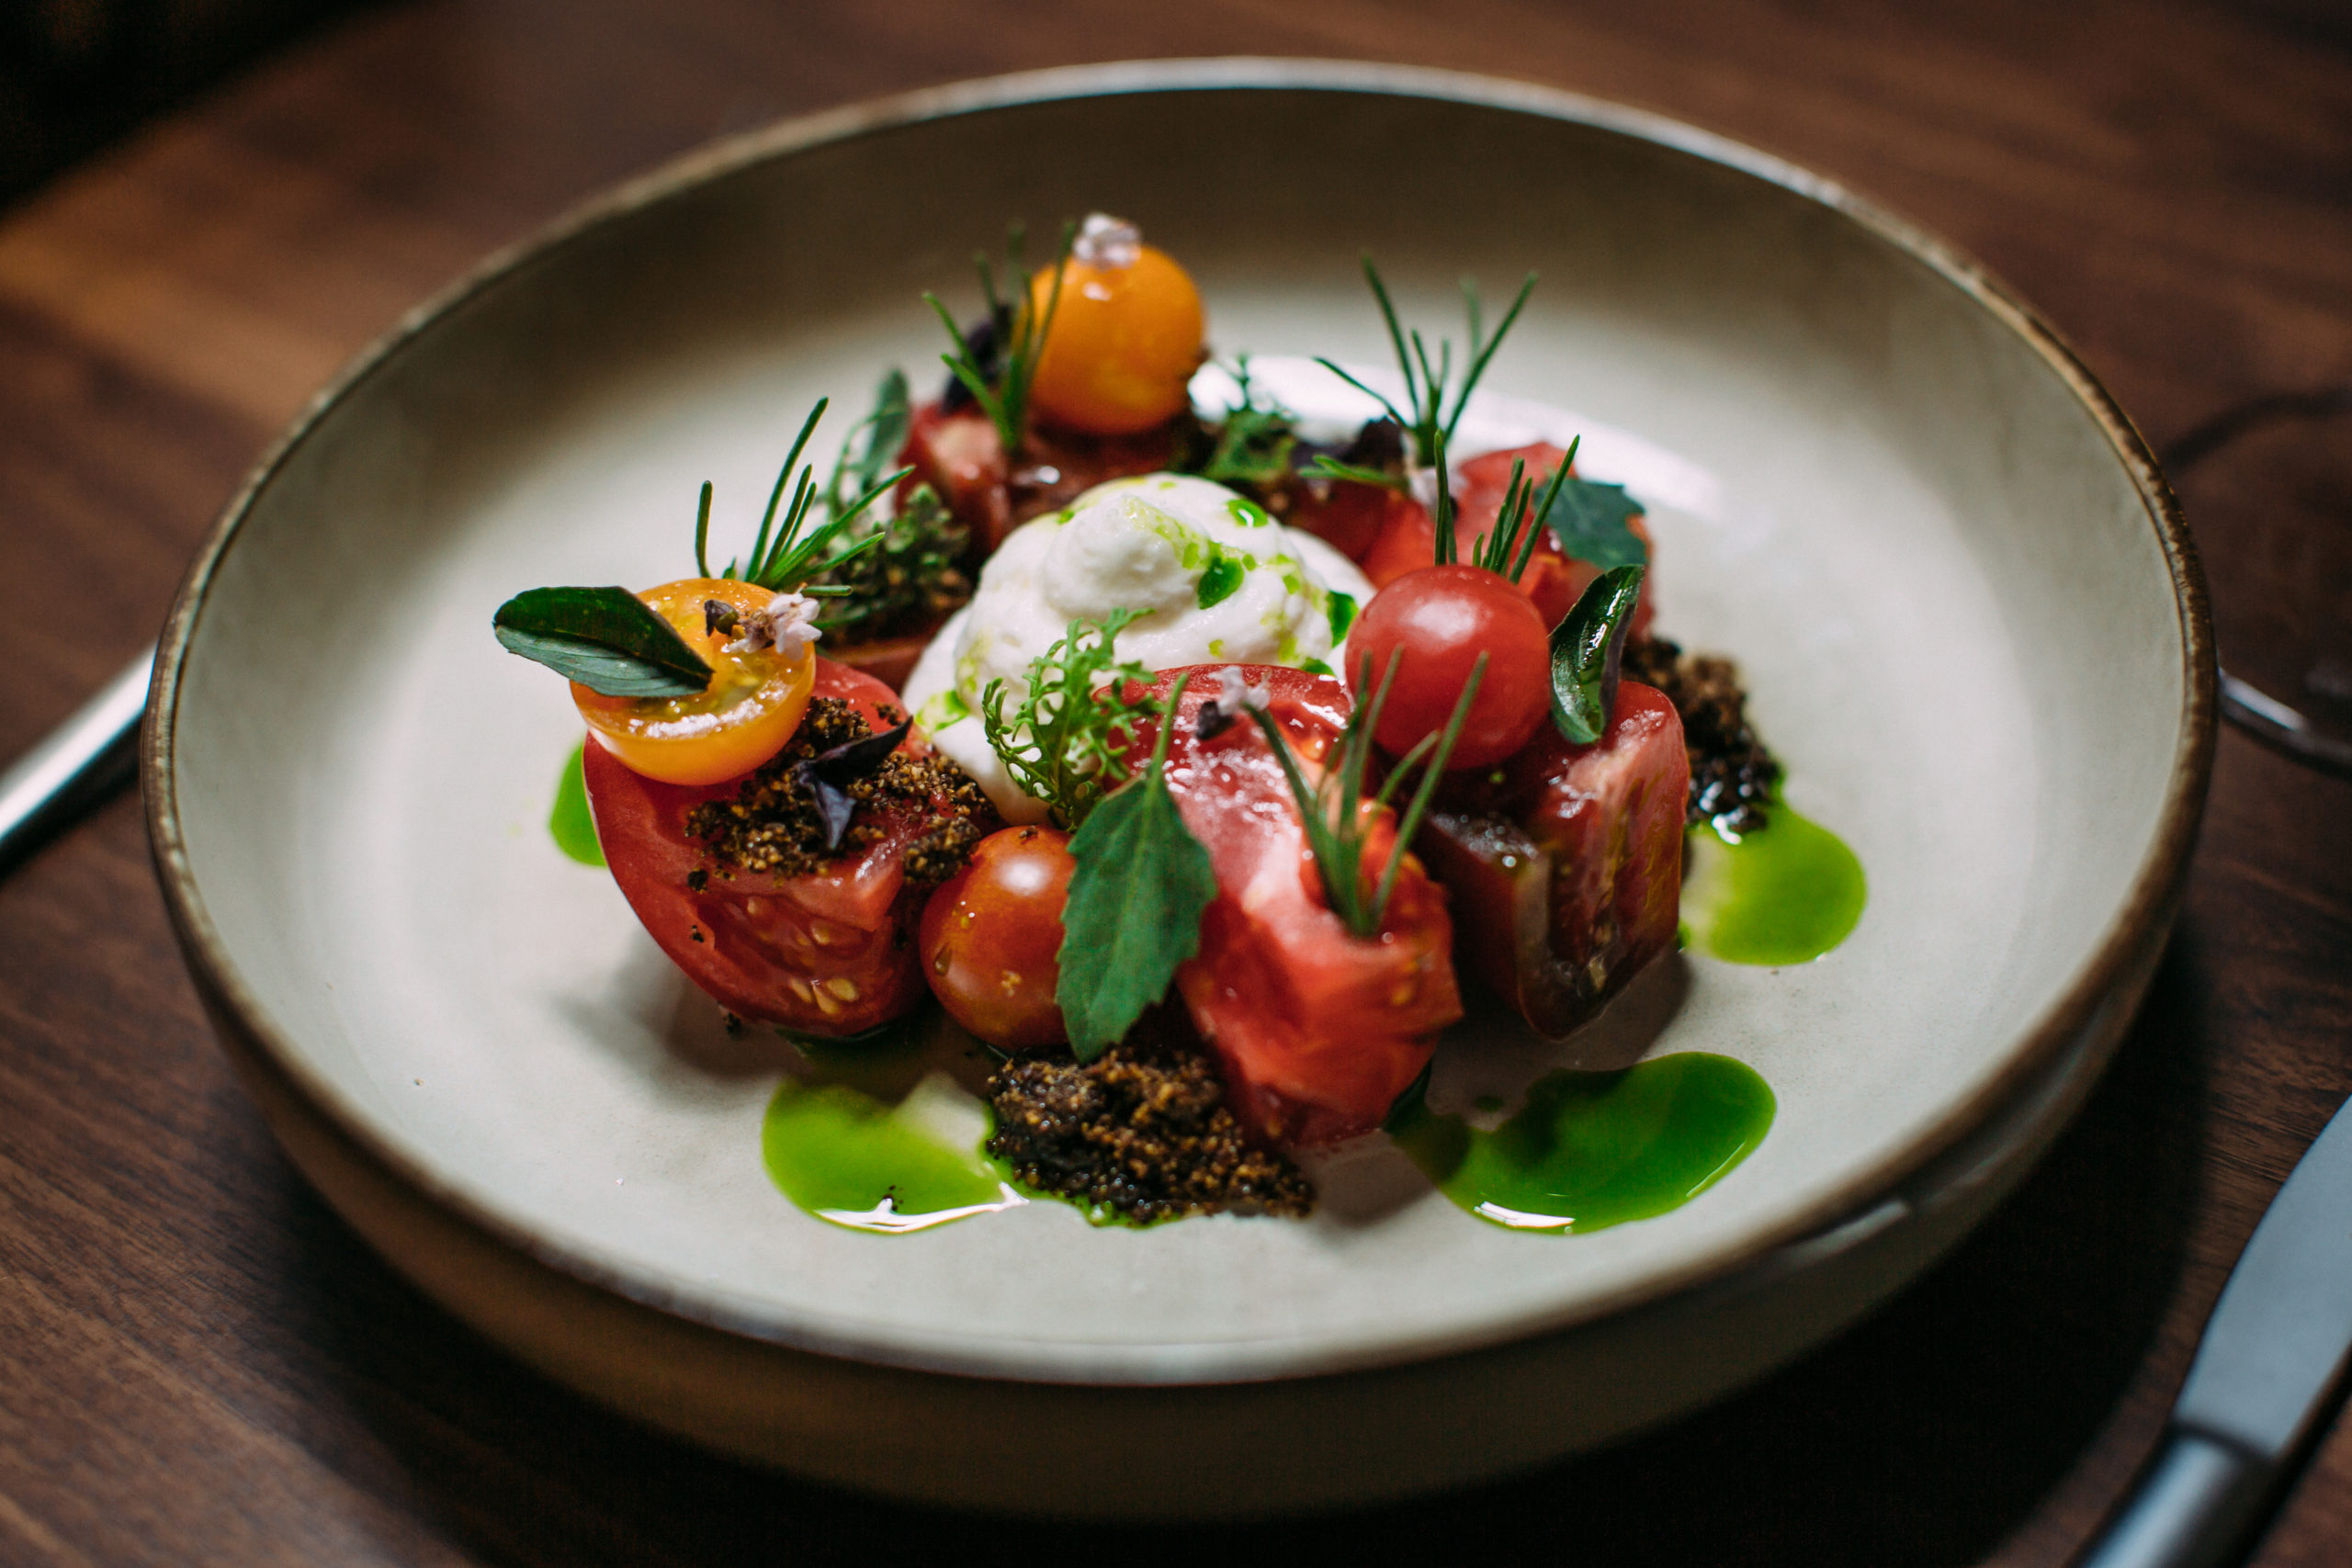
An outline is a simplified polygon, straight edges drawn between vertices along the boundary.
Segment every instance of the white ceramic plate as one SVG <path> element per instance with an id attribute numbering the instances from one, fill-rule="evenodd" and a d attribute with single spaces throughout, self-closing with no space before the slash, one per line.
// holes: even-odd
<path id="1" fill-rule="evenodd" d="M 2136 436 L 2047 332 L 1961 258 L 1813 178 L 1678 126 L 1530 87 L 1369 67 L 1230 62 L 1096 69 L 964 87 L 780 127 L 640 181 L 425 306 L 329 392 L 264 466 L 199 558 L 164 647 L 147 758 L 157 853 L 193 968 L 290 1150 L 356 1224 L 459 1311 L 560 1374 L 676 1428 L 871 1485 L 1019 1506 L 1145 1507 L 1113 1487 L 978 1479 L 909 1422 L 985 1433 L 1044 1421 L 1043 1384 L 1069 1442 L 1157 1386 L 1258 1389 L 1274 1424 L 1236 1449 L 1226 1506 L 1254 1508 L 1430 1484 L 1594 1440 L 1748 1376 L 1878 1297 L 1983 1211 L 2076 1100 L 2122 1025 L 2167 923 L 2211 756 L 2211 654 L 2185 538 Z M 1354 1158 L 1310 1223 L 1215 1218 L 1129 1232 L 1046 1202 L 899 1239 L 848 1233 L 801 1214 L 766 1179 L 757 1134 L 776 1067 L 728 1044 L 603 874 L 563 859 L 542 824 L 578 723 L 558 683 L 492 641 L 492 608 L 538 582 L 655 582 L 685 569 L 696 485 L 716 481 L 716 535 L 744 532 L 802 410 L 831 393 L 836 439 L 888 365 L 931 381 L 940 344 L 921 290 L 969 305 L 969 256 L 1016 215 L 1043 222 L 1100 207 L 1133 217 L 1199 279 L 1217 348 L 1378 363 L 1385 349 L 1355 257 L 1375 254 L 1410 320 L 1459 331 L 1454 276 L 1544 280 L 1487 382 L 1496 443 L 1554 417 L 1587 433 L 1583 469 L 1651 501 L 1662 631 L 1739 659 L 1793 803 L 1857 849 L 1871 885 L 1860 928 L 1826 960 L 1777 972 L 1696 958 L 1646 987 L 1659 1053 L 1699 1048 L 1752 1063 L 1779 1097 L 1770 1137 L 1713 1190 L 1666 1217 L 1577 1237 L 1515 1235 L 1468 1218 L 1376 1147 Z M 1574 1416 L 1417 1461 L 1441 1408 L 1398 1409 L 1396 1371 L 1421 1368 L 1478 1416 L 1479 1351 L 1536 1346 Z M 1757 1280 L 1804 1274 L 1806 1239 L 1855 1218 L 1917 1234 L 1790 1328 Z M 1594 1359 L 1601 1326 L 1659 1323 L 1703 1300 L 1681 1371 L 1637 1393 Z M 1282 1417 L 1351 1424 L 1352 1475 L 1301 1459 Z M 872 1421 L 808 1407 L 827 1378 L 865 1388 Z M 1978 1194 L 1932 1226 L 1917 1212 L 1950 1175 Z"/>

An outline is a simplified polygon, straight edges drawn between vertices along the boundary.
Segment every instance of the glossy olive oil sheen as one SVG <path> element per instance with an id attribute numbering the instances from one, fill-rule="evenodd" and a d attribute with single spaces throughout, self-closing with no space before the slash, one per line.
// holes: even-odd
<path id="1" fill-rule="evenodd" d="M 1805 964 L 1832 951 L 1852 932 L 1860 918 L 1867 897 L 1867 883 L 1859 858 L 1835 833 L 1775 800 L 1764 829 L 1742 835 L 1702 827 L 1688 840 L 1693 872 L 1682 897 L 1686 925 L 1699 950 L 1729 962 L 1770 967 Z"/>
<path id="2" fill-rule="evenodd" d="M 1740 1062 L 1713 1054 L 1680 1052 L 1613 1073 L 1555 1072 L 1532 1084 L 1520 1111 L 1490 1131 L 1430 1110 L 1417 1089 L 1392 1113 L 1387 1129 L 1396 1144 L 1450 1200 L 1480 1218 L 1510 1229 L 1584 1233 L 1665 1213 L 1708 1189 L 1761 1143 L 1774 1118 L 1777 1101 L 1760 1076 Z"/>
<path id="3" fill-rule="evenodd" d="M 985 1125 L 968 1145 L 946 1137 L 922 1109 L 927 1098 L 921 1089 L 896 1107 L 848 1084 L 812 1084 L 788 1077 L 777 1089 L 764 1115 L 762 1138 L 763 1161 L 774 1182 L 795 1204 L 821 1220 L 854 1230 L 901 1235 L 1022 1203 L 979 1151 L 987 1134 Z"/>
<path id="4" fill-rule="evenodd" d="M 584 785 L 583 747 L 575 747 L 561 773 L 548 825 L 556 844 L 569 857 L 586 865 L 602 867 L 607 864 L 596 832 Z"/>

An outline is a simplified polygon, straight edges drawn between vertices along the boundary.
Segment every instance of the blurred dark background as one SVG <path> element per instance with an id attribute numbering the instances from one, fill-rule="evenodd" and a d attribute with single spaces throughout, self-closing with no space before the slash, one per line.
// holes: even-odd
<path id="1" fill-rule="evenodd" d="M 6 204 L 56 170 L 107 143 L 150 115 L 191 95 L 217 77 L 332 16 L 357 8 L 356 0 L 0 0 L 0 204 Z"/>

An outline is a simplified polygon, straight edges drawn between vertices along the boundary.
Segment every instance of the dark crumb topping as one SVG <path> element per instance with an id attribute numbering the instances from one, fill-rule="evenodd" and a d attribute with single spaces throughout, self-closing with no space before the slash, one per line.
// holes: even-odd
<path id="1" fill-rule="evenodd" d="M 1734 661 L 1716 656 L 1686 653 L 1673 641 L 1655 637 L 1625 645 L 1622 668 L 1625 676 L 1660 689 L 1674 705 L 1683 723 L 1691 772 L 1686 823 L 1693 827 L 1710 822 L 1725 830 L 1742 834 L 1764 827 L 1770 789 L 1780 777 L 1781 767 L 1744 716 L 1745 694 Z"/>
<path id="2" fill-rule="evenodd" d="M 875 733 L 855 705 L 841 698 L 813 697 L 797 731 L 784 750 L 743 780 L 732 800 L 708 800 L 689 811 L 685 828 L 722 866 L 788 877 L 820 873 L 840 857 L 858 854 L 914 821 L 924 825 L 904 846 L 903 863 L 907 882 L 919 886 L 944 881 L 964 864 L 974 846 L 999 824 L 995 810 L 971 778 L 944 755 L 892 752 L 870 772 L 838 785 L 856 805 L 838 849 L 830 849 L 817 784 L 803 766 L 820 754 Z M 879 709 L 886 722 L 898 723 L 904 714 L 887 704 Z"/>
<path id="3" fill-rule="evenodd" d="M 1152 1039 L 1147 1026 L 1090 1065 L 1065 1056 L 1016 1058 L 1001 1066 L 988 1083 L 997 1129 L 988 1146 L 1024 1184 L 1140 1222 L 1236 1209 L 1297 1217 L 1311 1212 L 1315 1190 L 1287 1157 L 1249 1143 L 1227 1105 L 1216 1061 L 1196 1045 Z"/>

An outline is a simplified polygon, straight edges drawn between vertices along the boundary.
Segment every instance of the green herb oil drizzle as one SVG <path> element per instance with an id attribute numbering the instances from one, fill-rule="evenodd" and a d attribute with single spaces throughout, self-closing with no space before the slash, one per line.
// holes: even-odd
<path id="1" fill-rule="evenodd" d="M 1701 828 L 1688 840 L 1693 871 L 1684 888 L 1682 907 L 1694 944 L 1716 958 L 1747 964 L 1782 966 L 1808 963 L 1838 947 L 1856 928 L 1867 899 L 1866 879 L 1859 859 L 1835 833 L 1774 800 L 1766 828 L 1743 835 Z"/>
<path id="2" fill-rule="evenodd" d="M 1555 1072 L 1532 1084 L 1520 1111 L 1490 1132 L 1472 1126 L 1465 1118 L 1431 1112 L 1417 1089 L 1401 1102 L 1387 1122 L 1392 1138 L 1451 1201 L 1481 1218 L 1511 1229 L 1584 1233 L 1668 1212 L 1713 1185 L 1762 1141 L 1775 1115 L 1775 1097 L 1758 1073 L 1734 1059 L 1705 1053 L 1679 1053 L 1613 1073 Z"/>
<path id="3" fill-rule="evenodd" d="M 594 826 L 584 786 L 583 761 L 584 742 L 573 750 L 561 773 L 548 825 L 556 844 L 567 856 L 584 864 L 603 868 L 606 863 Z"/>
<path id="4" fill-rule="evenodd" d="M 982 1112 L 976 1138 L 963 1139 L 958 1122 L 970 1113 L 951 1090 L 928 1078 L 896 1106 L 863 1090 L 840 1083 L 813 1084 L 787 1077 L 769 1103 L 761 1132 L 763 1160 L 774 1182 L 797 1206 L 831 1224 L 870 1233 L 905 1234 L 1023 1203 L 980 1152 L 989 1132 Z"/>

